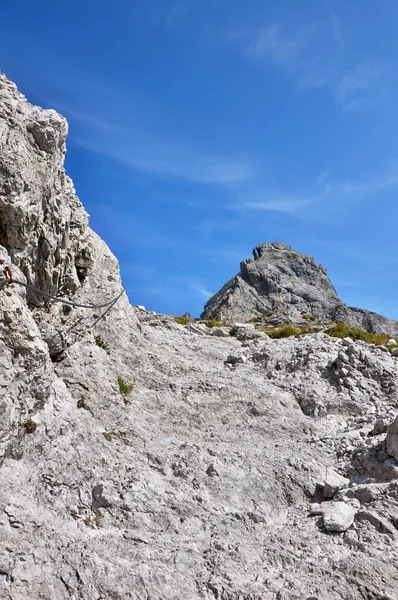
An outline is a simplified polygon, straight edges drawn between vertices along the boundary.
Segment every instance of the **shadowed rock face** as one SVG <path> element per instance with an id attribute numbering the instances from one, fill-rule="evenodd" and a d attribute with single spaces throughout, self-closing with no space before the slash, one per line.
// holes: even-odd
<path id="1" fill-rule="evenodd" d="M 229 322 L 238 321 L 248 321 L 255 317 L 264 315 L 277 322 L 300 321 L 303 312 L 325 320 L 344 321 L 353 326 L 357 326 L 374 333 L 388 333 L 395 336 L 398 332 L 398 322 L 387 318 L 367 310 L 349 307 L 341 300 L 327 274 L 326 268 L 316 263 L 314 258 L 295 251 L 288 245 L 280 242 L 258 244 L 253 251 L 253 258 L 242 261 L 240 265 L 240 272 L 223 286 L 207 303 L 201 316 L 206 319 L 213 318 Z"/>

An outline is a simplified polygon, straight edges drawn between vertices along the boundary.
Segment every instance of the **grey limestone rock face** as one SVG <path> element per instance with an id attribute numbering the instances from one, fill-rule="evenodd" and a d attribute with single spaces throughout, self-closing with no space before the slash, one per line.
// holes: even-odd
<path id="1" fill-rule="evenodd" d="M 318 264 L 312 257 L 299 253 L 286 244 L 279 242 L 266 242 L 253 248 L 253 257 L 241 262 L 240 272 L 223 286 L 207 303 L 201 316 L 205 319 L 215 318 L 229 322 L 240 320 L 246 321 L 265 315 L 268 321 L 276 324 L 291 321 L 301 321 L 303 314 L 325 320 L 342 321 L 373 333 L 387 333 L 391 335 L 398 335 L 398 322 L 366 310 L 346 306 L 339 297 L 323 266 Z"/>
<path id="2" fill-rule="evenodd" d="M 398 460 L 398 418 L 397 416 L 393 423 L 388 427 L 386 441 L 386 446 L 388 454 Z"/>
<path id="3" fill-rule="evenodd" d="M 397 413 L 397 357 L 361 342 L 346 345 L 323 334 L 276 341 L 246 325 L 212 330 L 202 323 L 177 324 L 172 317 L 132 308 L 124 294 L 106 317 L 93 325 L 102 313 L 45 301 L 16 284 L 0 291 L 0 593 L 3 600 L 290 600 L 395 599 L 397 586 L 398 462 L 387 454 L 384 423 L 393 423 Z M 16 278 L 75 301 L 91 304 L 114 298 L 121 290 L 118 262 L 104 242 L 88 227 L 88 217 L 63 170 L 67 122 L 56 113 L 31 106 L 5 77 L 0 75 L 0 255 L 11 257 Z M 305 274 L 305 285 L 314 305 L 322 312 L 325 300 L 311 295 L 313 269 L 323 281 L 326 297 L 336 299 L 322 268 L 299 256 L 294 263 Z M 258 246 L 255 262 L 262 261 L 268 252 L 283 253 L 287 262 L 291 251 L 286 245 Z M 279 276 L 291 300 L 302 302 L 293 287 L 287 288 L 291 267 L 285 277 Z M 323 495 L 325 481 L 333 490 L 333 505 Z M 261 286 L 252 263 L 246 272 Z M 339 535 L 329 535 L 326 524 L 338 531 Z M 345 474 L 336 482 L 329 474 Z M 57 334 L 55 346 L 48 338 Z M 314 508 L 308 517 L 308 501 Z"/>

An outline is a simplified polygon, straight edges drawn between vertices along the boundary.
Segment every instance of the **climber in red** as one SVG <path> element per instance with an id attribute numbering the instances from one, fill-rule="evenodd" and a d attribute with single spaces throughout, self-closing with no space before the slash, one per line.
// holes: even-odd
<path id="1" fill-rule="evenodd" d="M 12 271 L 11 266 L 8 260 L 3 259 L 5 258 L 0 258 L 0 265 L 3 272 L 0 276 L 0 286 L 4 275 L 5 281 L 6 283 L 11 284 L 13 283 L 13 275 Z"/>

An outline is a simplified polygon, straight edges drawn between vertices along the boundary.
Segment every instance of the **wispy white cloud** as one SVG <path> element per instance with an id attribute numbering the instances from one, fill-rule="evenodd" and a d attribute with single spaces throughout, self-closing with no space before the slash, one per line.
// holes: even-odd
<path id="1" fill-rule="evenodd" d="M 265 211 L 278 212 L 290 215 L 295 215 L 300 208 L 313 202 L 313 197 L 291 197 L 283 195 L 270 195 L 266 194 L 262 195 L 257 193 L 250 197 L 250 196 L 243 198 L 232 205 L 231 208 L 237 210 Z"/>
<path id="2" fill-rule="evenodd" d="M 361 198 L 367 197 L 373 194 L 397 187 L 398 185 L 398 167 L 394 167 L 385 172 L 378 175 L 372 178 L 360 181 L 349 181 L 325 185 L 323 192 L 323 196 L 335 196 L 337 199 L 342 198 L 351 198 L 354 200 Z"/>
<path id="3" fill-rule="evenodd" d="M 192 291 L 194 292 L 202 298 L 207 300 L 208 299 L 214 295 L 214 292 L 213 292 L 209 290 L 202 284 L 198 282 L 192 282 L 190 288 L 191 286 Z"/>
<path id="4" fill-rule="evenodd" d="M 345 110 L 364 109 L 368 108 L 385 99 L 391 79 L 391 69 L 386 63 L 380 62 L 365 62 L 358 65 L 344 74 L 337 86 L 337 101 Z"/>
<path id="5" fill-rule="evenodd" d="M 231 203 L 229 208 L 234 211 L 262 211 L 277 212 L 293 216 L 309 218 L 319 218 L 325 208 L 328 211 L 339 208 L 344 203 L 364 200 L 374 196 L 375 200 L 380 201 L 378 194 L 385 191 L 398 189 L 398 166 L 369 179 L 337 182 L 329 181 L 326 172 L 316 179 L 315 185 L 307 190 L 296 195 L 288 195 L 284 193 L 255 192 L 255 193 L 243 195 Z"/>
<path id="6" fill-rule="evenodd" d="M 310 31 L 307 29 L 300 29 L 291 35 L 285 34 L 282 30 L 281 23 L 275 23 L 269 27 L 264 27 L 255 32 L 252 39 L 246 49 L 245 54 L 248 57 L 260 60 L 269 60 L 279 66 L 290 69 L 295 69 L 302 64 L 302 56 L 304 51 L 308 46 L 310 38 Z"/>
<path id="7" fill-rule="evenodd" d="M 333 69 L 322 60 L 322 45 L 317 27 L 309 25 L 289 31 L 280 22 L 276 22 L 271 25 L 262 27 L 254 31 L 248 32 L 241 32 L 235 35 L 235 39 L 245 41 L 244 58 L 259 62 L 272 64 L 294 77 L 297 81 L 299 91 L 304 91 L 310 88 L 320 88 L 330 85 L 334 75 Z"/>
<path id="8" fill-rule="evenodd" d="M 75 136 L 74 141 L 80 145 L 90 150 L 107 156 L 136 170 L 169 179 L 175 178 L 202 184 L 224 186 L 250 179 L 254 171 L 254 167 L 249 160 L 211 155 L 189 147 L 179 146 L 171 142 L 159 140 L 147 134 L 135 129 L 121 126 L 91 115 L 72 109 L 65 108 L 65 112 L 92 128 L 90 134 Z"/>
<path id="9" fill-rule="evenodd" d="M 72 134 L 73 141 L 90 150 L 107 156 L 130 167 L 134 170 L 169 179 L 178 179 L 201 184 L 225 186 L 250 179 L 253 174 L 255 167 L 248 158 L 230 155 L 218 155 L 210 150 L 198 148 L 186 141 L 176 142 L 154 133 L 153 121 L 156 117 L 160 129 L 162 120 L 155 108 L 147 98 L 129 90 L 125 91 L 106 78 L 92 76 L 79 67 L 75 69 L 68 63 L 56 62 L 56 72 L 62 92 L 62 100 L 41 94 L 40 98 L 42 103 L 54 107 L 69 119 L 75 120 L 79 126 Z"/>
<path id="10" fill-rule="evenodd" d="M 317 71 L 311 72 L 309 71 L 303 74 L 298 77 L 298 88 L 300 92 L 304 92 L 308 89 L 315 88 L 323 88 L 331 85 L 333 78 L 333 74 L 326 69 L 323 74 Z"/>
<path id="11" fill-rule="evenodd" d="M 331 0 L 324 0 L 324 4 L 329 15 L 332 26 L 334 37 L 336 42 L 341 46 L 344 40 L 343 35 L 343 31 L 339 21 L 336 15 L 336 13 L 332 6 Z"/>
<path id="12" fill-rule="evenodd" d="M 284 71 L 296 80 L 300 93 L 309 89 L 328 88 L 335 96 L 337 103 L 346 111 L 371 109 L 380 104 L 387 104 L 392 86 L 393 69 L 386 61 L 365 61 L 348 70 L 345 65 L 346 58 L 341 51 L 344 44 L 343 31 L 330 0 L 322 0 L 332 26 L 333 40 L 330 33 L 330 26 L 325 29 L 325 22 L 319 26 L 311 25 L 289 29 L 279 21 L 250 32 L 242 32 L 234 38 L 245 43 L 244 58 L 270 64 Z"/>

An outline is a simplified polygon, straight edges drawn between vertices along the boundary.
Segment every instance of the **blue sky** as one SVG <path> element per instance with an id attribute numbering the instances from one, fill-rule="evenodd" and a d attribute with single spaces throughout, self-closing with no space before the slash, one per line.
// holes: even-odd
<path id="1" fill-rule="evenodd" d="M 120 260 L 122 274 L 131 302 L 159 312 L 199 315 L 207 299 L 239 270 L 239 262 L 250 255 L 254 246 L 265 241 L 283 241 L 323 263 L 344 302 L 398 318 L 398 254 L 395 234 L 398 212 L 398 3 L 387 0 L 266 0 L 124 0 L 106 1 L 14 0 L 1 8 L 0 67 L 32 102 L 56 109 L 68 118 L 70 128 L 66 168 L 91 219 L 90 225 L 103 237 Z"/>

